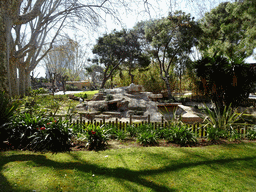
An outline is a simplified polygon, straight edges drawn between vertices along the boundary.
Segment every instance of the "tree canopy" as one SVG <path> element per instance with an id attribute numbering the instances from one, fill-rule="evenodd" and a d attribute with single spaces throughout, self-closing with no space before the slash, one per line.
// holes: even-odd
<path id="1" fill-rule="evenodd" d="M 201 82 L 201 90 L 212 99 L 213 102 L 222 110 L 224 105 L 229 106 L 231 103 L 233 106 L 237 106 L 240 104 L 246 99 L 248 98 L 249 94 L 255 90 L 256 76 L 254 67 L 248 64 L 242 63 L 244 62 L 230 61 L 226 58 L 222 56 L 218 56 L 212 57 L 207 56 L 195 62 L 194 67 L 196 71 L 196 75 L 200 78 Z"/>
<path id="2" fill-rule="evenodd" d="M 135 68 L 142 66 L 146 66 L 149 65 L 150 61 L 148 56 L 142 53 L 141 47 L 136 34 L 131 31 L 122 30 L 120 31 L 115 31 L 115 29 L 112 33 L 106 34 L 98 39 L 96 44 L 93 49 L 93 53 L 99 57 L 99 62 L 105 66 L 104 72 L 104 76 L 101 88 L 103 88 L 106 82 L 111 76 L 116 69 L 122 64 L 124 66 L 128 66 L 130 76 L 132 76 L 131 71 Z"/>
<path id="3" fill-rule="evenodd" d="M 255 23 L 256 25 L 255 12 L 255 2 L 247 0 L 241 3 L 239 2 L 231 3 L 227 2 L 219 4 L 219 6 L 210 11 L 211 12 L 206 13 L 204 18 L 200 21 L 201 27 L 203 31 L 200 41 L 199 47 L 203 54 L 207 54 L 211 56 L 217 55 L 223 55 L 230 59 L 230 60 L 243 59 L 252 55 L 253 54 L 253 50 L 256 46 L 256 30 Z"/>
<path id="4" fill-rule="evenodd" d="M 160 73 L 161 78 L 165 81 L 166 87 L 168 91 L 168 95 L 169 99 L 174 99 L 169 81 L 170 79 L 170 72 L 171 66 L 176 64 L 177 60 L 184 55 L 188 54 L 192 52 L 192 47 L 197 44 L 197 37 L 200 33 L 200 29 L 197 23 L 191 18 L 190 14 L 186 14 L 181 11 L 177 11 L 174 15 L 170 15 L 165 18 L 155 20 L 148 24 L 146 28 L 146 39 L 150 42 L 152 47 L 151 51 L 152 55 L 157 61 L 159 65 Z"/>

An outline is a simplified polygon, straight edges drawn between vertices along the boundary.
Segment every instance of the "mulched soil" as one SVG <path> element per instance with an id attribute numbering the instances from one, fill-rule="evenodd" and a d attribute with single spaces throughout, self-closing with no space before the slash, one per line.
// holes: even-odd
<path id="1" fill-rule="evenodd" d="M 217 141 L 209 141 L 205 139 L 198 139 L 198 143 L 189 145 L 183 146 L 173 143 L 169 143 L 164 140 L 159 140 L 159 142 L 157 145 L 145 146 L 142 145 L 136 142 L 136 139 L 131 138 L 133 139 L 122 140 L 124 141 L 114 140 L 110 140 L 108 141 L 108 145 L 104 148 L 100 150 L 104 150 L 119 149 L 125 148 L 140 147 L 153 147 L 151 146 L 158 147 L 173 147 L 177 148 L 184 147 L 203 147 L 213 145 L 214 145 L 235 144 L 252 142 L 256 142 L 256 140 L 252 141 L 246 140 L 240 140 L 230 141 L 226 139 L 221 139 Z M 71 150 L 72 151 L 89 151 L 87 147 L 85 142 L 74 142 L 72 147 Z"/>

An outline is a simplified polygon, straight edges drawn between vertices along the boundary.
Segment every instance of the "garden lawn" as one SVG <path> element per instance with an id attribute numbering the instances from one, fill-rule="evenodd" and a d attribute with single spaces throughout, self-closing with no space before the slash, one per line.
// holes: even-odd
<path id="1" fill-rule="evenodd" d="M 99 90 L 96 90 L 92 91 L 87 91 L 79 93 L 73 94 L 78 97 L 82 97 L 86 92 L 87 95 L 87 100 L 88 100 L 92 99 L 95 94 L 99 92 Z"/>
<path id="2" fill-rule="evenodd" d="M 80 151 L 54 154 L 48 153 L 39 153 L 15 151 L 0 152 L 0 191 L 91 191 L 99 192 L 104 191 L 209 191 L 255 191 L 256 185 L 256 142 L 253 143 L 243 143 L 237 144 L 215 145 L 206 147 L 188 148 L 153 147 L 130 148 L 115 150 L 109 150 L 97 152 L 91 151 Z"/>

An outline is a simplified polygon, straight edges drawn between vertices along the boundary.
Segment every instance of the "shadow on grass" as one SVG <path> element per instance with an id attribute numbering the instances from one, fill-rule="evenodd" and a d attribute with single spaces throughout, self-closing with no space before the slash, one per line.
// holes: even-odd
<path id="1" fill-rule="evenodd" d="M 75 159 L 79 162 L 69 162 L 65 163 L 53 161 L 48 159 L 43 155 L 28 155 L 24 154 L 20 155 L 2 156 L 0 154 L 0 171 L 2 170 L 4 165 L 10 162 L 19 161 L 31 161 L 35 163 L 39 166 L 46 167 L 54 167 L 54 169 L 64 170 L 67 169 L 75 169 L 81 172 L 87 173 L 91 173 L 107 177 L 114 178 L 120 181 L 128 181 L 138 185 L 146 187 L 154 191 L 179 191 L 174 188 L 169 188 L 163 185 L 155 183 L 145 179 L 141 177 L 146 176 L 153 176 L 159 174 L 177 171 L 181 169 L 194 167 L 202 165 L 206 165 L 215 164 L 223 165 L 227 164 L 231 162 L 240 161 L 248 161 L 256 159 L 256 156 L 245 157 L 241 158 L 229 158 L 213 160 L 209 160 L 205 159 L 201 161 L 193 162 L 181 162 L 183 163 L 176 162 L 173 164 L 162 167 L 158 169 L 152 170 L 147 169 L 142 171 L 130 170 L 128 167 L 124 168 L 109 168 L 97 165 L 98 164 L 91 164 L 80 159 L 75 154 L 69 153 Z M 5 177 L 0 173 L 0 181 L 5 184 L 0 185 L 0 191 L 15 191 Z M 126 183 L 122 182 L 124 187 L 128 187 Z M 26 190 L 25 188 L 21 190 Z"/>

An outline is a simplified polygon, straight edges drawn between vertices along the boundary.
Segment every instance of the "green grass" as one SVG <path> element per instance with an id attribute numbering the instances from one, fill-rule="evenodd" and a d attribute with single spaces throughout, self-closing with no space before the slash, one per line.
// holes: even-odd
<path id="1" fill-rule="evenodd" d="M 256 183 L 256 143 L 242 143 L 240 144 L 224 145 L 193 148 L 150 147 L 100 151 L 101 152 L 86 151 L 54 154 L 48 153 L 37 153 L 16 151 L 0 152 L 0 191 L 98 191 L 203 191 L 255 191 Z"/>
<path id="2" fill-rule="evenodd" d="M 79 104 L 79 101 L 71 100 L 69 99 L 68 95 L 53 95 L 55 96 L 49 95 L 36 95 L 38 96 L 30 97 L 25 97 L 22 102 L 23 103 L 19 108 L 20 110 L 24 110 L 25 108 L 25 103 L 33 101 L 37 104 L 33 107 L 35 111 L 39 111 L 41 109 L 47 109 L 52 112 L 54 113 L 59 106 L 58 113 L 61 111 L 61 113 L 66 113 L 69 108 L 72 107 L 73 107 Z M 98 90 L 94 90 L 96 91 L 90 91 L 82 92 L 74 95 L 79 97 L 80 94 L 82 94 L 86 93 L 88 97 L 87 99 L 92 99 L 95 93 L 98 93 Z"/>
<path id="3" fill-rule="evenodd" d="M 95 94 L 99 92 L 99 90 L 96 90 L 92 91 L 87 91 L 75 94 L 74 95 L 78 97 L 82 97 L 80 96 L 86 93 L 87 95 L 87 100 L 88 100 L 92 99 Z"/>

